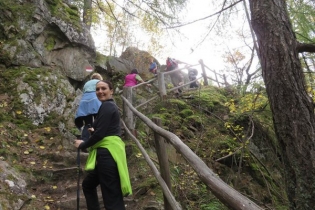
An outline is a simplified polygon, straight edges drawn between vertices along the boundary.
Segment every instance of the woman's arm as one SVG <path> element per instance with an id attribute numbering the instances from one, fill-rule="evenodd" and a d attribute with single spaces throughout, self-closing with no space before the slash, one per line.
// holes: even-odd
<path id="1" fill-rule="evenodd" d="M 116 105 L 111 103 L 112 102 L 103 102 L 101 106 L 97 115 L 97 117 L 94 124 L 93 125 L 94 131 L 90 138 L 87 141 L 80 144 L 79 149 L 83 149 L 92 146 L 96 143 L 101 140 L 105 137 L 112 134 L 108 133 L 108 129 L 111 125 L 112 117 L 116 110 Z"/>

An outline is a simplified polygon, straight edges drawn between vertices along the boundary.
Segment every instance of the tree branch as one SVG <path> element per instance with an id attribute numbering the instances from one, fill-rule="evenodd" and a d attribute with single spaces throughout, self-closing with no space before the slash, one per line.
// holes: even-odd
<path id="1" fill-rule="evenodd" d="M 190 22 L 185 23 L 170 27 L 168 28 L 176 28 L 192 24 L 196 22 L 204 20 L 219 14 L 224 11 L 230 8 L 243 1 L 244 0 L 240 0 L 226 7 L 221 9 L 221 10 L 210 15 L 199 19 L 194 20 Z"/>
<path id="2" fill-rule="evenodd" d="M 315 44 L 310 44 L 302 43 L 298 42 L 297 45 L 296 49 L 299 53 L 306 52 L 313 52 L 314 54 L 315 50 Z"/>

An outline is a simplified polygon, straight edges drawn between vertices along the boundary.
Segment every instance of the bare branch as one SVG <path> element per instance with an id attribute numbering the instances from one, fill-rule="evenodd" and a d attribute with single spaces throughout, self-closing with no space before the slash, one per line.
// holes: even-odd
<path id="1" fill-rule="evenodd" d="M 219 15 L 224 11 L 230 8 L 243 1 L 244 0 L 240 0 L 226 7 L 221 9 L 221 10 L 210 15 L 199 19 L 197 19 L 193 21 L 189 22 L 174 26 L 168 28 L 176 28 L 192 24 L 196 22 L 201 21 L 207 19 L 216 15 Z"/>

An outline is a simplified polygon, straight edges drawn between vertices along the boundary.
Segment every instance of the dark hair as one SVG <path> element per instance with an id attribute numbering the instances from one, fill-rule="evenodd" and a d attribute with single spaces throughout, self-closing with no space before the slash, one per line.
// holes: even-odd
<path id="1" fill-rule="evenodd" d="M 110 81 L 106 80 L 101 80 L 96 83 L 97 84 L 101 82 L 106 83 L 111 91 L 112 89 L 113 91 L 113 85 Z"/>
<path id="2" fill-rule="evenodd" d="M 131 74 L 138 74 L 138 70 L 136 69 L 132 69 Z"/>

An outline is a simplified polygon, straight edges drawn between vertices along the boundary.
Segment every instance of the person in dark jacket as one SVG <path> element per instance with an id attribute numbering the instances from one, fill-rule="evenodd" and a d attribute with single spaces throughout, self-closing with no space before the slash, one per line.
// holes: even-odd
<path id="1" fill-rule="evenodd" d="M 198 73 L 198 71 L 197 70 L 192 68 L 188 68 L 188 76 L 190 81 L 196 80 Z M 194 83 L 190 83 L 190 88 L 197 88 L 199 87 L 197 83 L 197 81 L 192 82 Z"/>
<path id="2" fill-rule="evenodd" d="M 85 168 L 88 172 L 82 183 L 82 187 L 86 201 L 87 207 L 88 210 L 99 210 L 100 208 L 97 193 L 97 186 L 100 185 L 104 204 L 106 210 L 125 210 L 125 207 L 123 197 L 132 194 L 132 192 L 127 165 L 125 149 L 125 145 L 120 136 L 121 132 L 120 125 L 120 114 L 117 106 L 112 98 L 113 92 L 113 85 L 108 81 L 99 81 L 96 85 L 96 93 L 97 97 L 102 103 L 97 114 L 94 122 L 92 126 L 89 130 L 91 134 L 90 138 L 86 141 L 76 139 L 74 142 L 74 146 L 79 149 L 88 149 L 89 153 Z"/>

